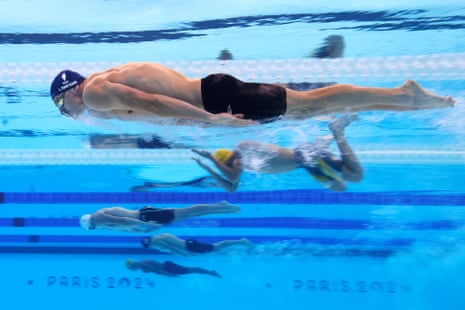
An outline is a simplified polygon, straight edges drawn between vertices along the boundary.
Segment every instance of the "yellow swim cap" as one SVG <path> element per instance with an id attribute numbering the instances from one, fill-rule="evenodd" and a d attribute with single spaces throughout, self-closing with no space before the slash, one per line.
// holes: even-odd
<path id="1" fill-rule="evenodd" d="M 233 155 L 233 151 L 232 151 L 228 149 L 220 149 L 215 152 L 214 157 L 217 161 L 223 164 L 225 164 Z"/>
<path id="2" fill-rule="evenodd" d="M 136 262 L 132 259 L 127 259 L 126 262 L 126 267 L 129 268 Z"/>

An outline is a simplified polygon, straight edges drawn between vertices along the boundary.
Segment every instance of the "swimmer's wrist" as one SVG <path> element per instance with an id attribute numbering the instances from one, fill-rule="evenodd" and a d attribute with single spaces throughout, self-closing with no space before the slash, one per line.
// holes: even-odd
<path id="1" fill-rule="evenodd" d="M 207 122 L 215 124 L 219 122 L 218 120 L 218 116 L 213 114 L 211 115 L 209 115 L 207 119 Z"/>
<path id="2" fill-rule="evenodd" d="M 223 114 L 213 114 L 209 116 L 208 121 L 209 122 L 215 124 L 224 124 L 226 119 Z"/>

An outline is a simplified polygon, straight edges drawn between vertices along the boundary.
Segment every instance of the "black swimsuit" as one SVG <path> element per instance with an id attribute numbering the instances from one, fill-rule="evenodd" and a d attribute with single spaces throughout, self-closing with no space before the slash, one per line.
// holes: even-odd
<path id="1" fill-rule="evenodd" d="M 174 213 L 174 209 L 167 209 L 155 208 L 150 206 L 146 206 L 139 210 L 139 213 L 140 211 L 139 218 L 140 220 L 146 222 L 150 221 L 154 221 L 160 224 L 168 224 L 172 222 L 173 222 L 174 218 L 175 218 Z"/>
<path id="2" fill-rule="evenodd" d="M 166 261 L 163 263 L 163 267 L 164 271 L 168 272 L 168 273 L 180 275 L 191 273 L 188 268 L 170 261 Z"/>
<path id="3" fill-rule="evenodd" d="M 245 119 L 265 121 L 273 120 L 285 114 L 287 106 L 286 101 L 286 89 L 277 85 L 261 83 L 246 83 L 241 81 L 230 75 L 224 74 L 213 74 L 206 77 L 201 80 L 201 90 L 204 109 L 213 114 L 229 112 L 233 114 L 244 114 Z"/>
<path id="4" fill-rule="evenodd" d="M 196 253 L 206 253 L 211 252 L 214 250 L 214 246 L 212 244 L 200 242 L 194 239 L 187 239 L 186 242 L 186 249 L 191 252 Z"/>

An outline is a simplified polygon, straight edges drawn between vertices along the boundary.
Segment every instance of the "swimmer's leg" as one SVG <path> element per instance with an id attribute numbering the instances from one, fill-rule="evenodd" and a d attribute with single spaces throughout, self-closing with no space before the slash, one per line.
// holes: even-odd
<path id="1" fill-rule="evenodd" d="M 360 182 L 363 178 L 363 169 L 360 164 L 355 154 L 346 139 L 344 129 L 359 117 L 355 114 L 346 114 L 341 117 L 337 118 L 329 123 L 329 128 L 333 135 L 341 155 L 342 165 L 342 174 L 344 179 L 353 182 Z"/>
<path id="2" fill-rule="evenodd" d="M 212 177 L 208 176 L 199 177 L 191 180 L 185 181 L 163 182 L 155 182 L 147 181 L 142 185 L 137 185 L 130 188 L 131 191 L 136 192 L 147 191 L 153 188 L 167 188 L 185 186 L 193 186 L 203 188 L 211 187 L 215 185 Z"/>
<path id="3" fill-rule="evenodd" d="M 191 273 L 204 274 L 220 278 L 222 278 L 223 277 L 214 270 L 208 270 L 204 268 L 198 267 L 187 267 L 188 274 L 189 273 Z"/>
<path id="4" fill-rule="evenodd" d="M 252 242 L 245 238 L 241 238 L 243 239 L 235 240 L 225 240 L 217 242 L 213 244 L 214 248 L 214 251 L 220 251 L 226 248 L 234 246 L 238 246 L 253 247 L 254 245 Z"/>
<path id="5" fill-rule="evenodd" d="M 182 220 L 193 217 L 212 214 L 227 213 L 237 213 L 240 211 L 240 207 L 230 204 L 226 201 L 221 201 L 220 203 L 214 204 L 201 204 L 195 205 L 185 208 L 178 208 L 174 209 L 175 215 L 175 220 Z"/>
<path id="6" fill-rule="evenodd" d="M 182 275 L 194 273 L 203 274 L 205 274 L 221 278 L 221 277 L 217 272 L 213 270 L 209 270 L 199 267 L 189 267 L 177 264 L 170 261 L 165 261 L 163 265 L 166 272 L 175 275 Z"/>
<path id="7" fill-rule="evenodd" d="M 358 86 L 340 84 L 304 92 L 294 91 L 290 89 L 286 89 L 287 95 L 287 114 L 304 114 L 304 117 L 308 117 L 337 112 L 381 110 L 402 111 L 409 111 L 425 109 L 432 109 L 449 107 L 454 105 L 455 101 L 452 97 L 442 97 L 428 92 L 417 83 L 413 81 L 408 81 L 399 87 L 393 88 L 362 87 Z"/>

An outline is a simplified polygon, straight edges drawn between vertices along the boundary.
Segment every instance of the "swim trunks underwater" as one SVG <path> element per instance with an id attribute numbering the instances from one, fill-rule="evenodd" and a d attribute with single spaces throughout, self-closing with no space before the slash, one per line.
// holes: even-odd
<path id="1" fill-rule="evenodd" d="M 213 74 L 206 77 L 201 80 L 201 88 L 203 104 L 205 110 L 214 114 L 230 112 L 233 114 L 244 114 L 245 119 L 264 121 L 271 121 L 285 114 L 287 106 L 286 101 L 286 93 L 285 88 L 277 85 L 261 83 L 246 83 L 241 81 L 230 75 L 224 74 Z"/>
<path id="2" fill-rule="evenodd" d="M 181 275 L 190 273 L 188 268 L 170 261 L 165 261 L 163 264 L 164 270 L 169 273 Z"/>
<path id="3" fill-rule="evenodd" d="M 154 221 L 161 224 L 167 224 L 171 223 L 174 219 L 174 210 L 172 209 L 165 209 L 155 208 L 150 206 L 146 206 L 139 210 L 139 219 L 142 221 L 146 222 L 150 221 Z"/>
<path id="4" fill-rule="evenodd" d="M 344 182 L 340 175 L 341 171 L 340 164 L 340 160 L 334 158 L 332 153 L 327 149 L 318 147 L 316 144 L 310 143 L 301 145 L 294 149 L 294 154 L 296 161 L 300 163 L 301 167 L 310 172 L 315 179 L 322 183 L 323 187 L 330 188 L 336 182 L 344 183 Z"/>
<path id="5" fill-rule="evenodd" d="M 191 252 L 196 253 L 205 253 L 212 252 L 214 248 L 212 244 L 211 244 L 200 242 L 194 239 L 187 239 L 186 242 L 186 249 Z"/>

